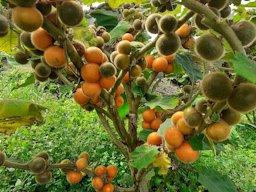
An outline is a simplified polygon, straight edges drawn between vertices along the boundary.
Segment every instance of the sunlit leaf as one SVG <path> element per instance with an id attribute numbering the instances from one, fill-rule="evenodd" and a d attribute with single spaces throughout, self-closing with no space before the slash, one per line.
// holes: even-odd
<path id="1" fill-rule="evenodd" d="M 244 54 L 240 53 L 236 53 L 234 58 L 232 61 L 231 59 L 235 72 L 239 75 L 254 83 L 256 83 L 256 62 L 253 61 L 247 58 Z"/>
<path id="2" fill-rule="evenodd" d="M 157 130 L 159 131 L 157 131 L 160 136 L 164 136 L 165 131 L 168 127 L 169 128 L 173 127 L 173 123 L 171 119 L 169 118 L 167 119 L 161 124 L 159 129 Z"/>
<path id="3" fill-rule="evenodd" d="M 175 96 L 170 96 L 172 97 L 158 97 L 144 104 L 147 106 L 151 108 L 160 107 L 163 109 L 171 109 L 175 107 L 179 104 L 179 98 Z"/>
<path id="4" fill-rule="evenodd" d="M 14 54 L 16 51 L 17 53 L 17 51 L 13 49 L 17 46 L 18 42 L 18 35 L 11 31 L 9 31 L 9 33 L 5 36 L 0 38 L 0 50 L 9 54 Z"/>
<path id="5" fill-rule="evenodd" d="M 25 87 L 34 83 L 35 81 L 34 74 L 32 74 L 28 77 L 27 78 L 24 83 L 17 85 L 16 86 L 12 88 L 12 91 L 16 89 L 20 89 L 19 88 Z"/>
<path id="6" fill-rule="evenodd" d="M 131 153 L 131 160 L 132 166 L 138 169 L 139 170 L 145 168 L 147 168 L 150 164 L 156 160 L 156 155 L 159 154 L 158 148 L 155 146 L 150 146 L 142 145 L 138 147 Z"/>
<path id="7" fill-rule="evenodd" d="M 125 33 L 128 31 L 131 26 L 127 21 L 122 21 L 118 23 L 119 24 L 114 27 L 116 28 L 113 28 L 110 32 L 111 38 L 114 39 L 120 37 Z"/>
<path id="8" fill-rule="evenodd" d="M 121 4 L 126 3 L 130 3 L 135 2 L 133 3 L 139 4 L 143 3 L 144 0 L 107 0 L 107 2 L 110 6 L 112 8 L 118 8 Z"/>

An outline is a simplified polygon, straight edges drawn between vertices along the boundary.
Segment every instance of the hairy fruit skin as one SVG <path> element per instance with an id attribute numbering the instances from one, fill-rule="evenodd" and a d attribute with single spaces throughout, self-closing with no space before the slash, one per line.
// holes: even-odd
<path id="1" fill-rule="evenodd" d="M 4 16 L 0 15 L 0 37 L 3 37 L 4 36 L 8 33 L 9 25 L 8 21 Z"/>
<path id="2" fill-rule="evenodd" d="M 221 118 L 230 125 L 234 125 L 240 122 L 241 118 L 241 116 L 240 112 L 236 111 L 232 109 L 229 108 L 221 112 Z"/>
<path id="3" fill-rule="evenodd" d="M 219 59 L 222 58 L 225 52 L 225 51 L 224 47 L 222 43 L 218 38 L 211 34 L 205 34 L 203 35 L 202 35 L 196 40 L 195 45 L 195 49 L 196 53 L 204 59 L 208 61 L 214 61 Z"/>
<path id="4" fill-rule="evenodd" d="M 170 15 L 166 15 L 164 16 L 159 20 L 159 24 L 160 30 L 164 33 L 169 33 L 175 30 L 177 26 L 178 23 L 175 17 Z"/>
<path id="5" fill-rule="evenodd" d="M 12 10 L 12 19 L 16 26 L 25 31 L 30 32 L 37 30 L 38 28 L 42 26 L 43 22 L 43 17 L 41 13 L 35 8 L 31 7 L 17 7 Z"/>
<path id="6" fill-rule="evenodd" d="M 43 185 L 49 183 L 52 178 L 52 173 L 50 171 L 46 171 L 41 174 L 36 175 L 35 179 L 37 183 Z"/>
<path id="7" fill-rule="evenodd" d="M 162 15 L 156 13 L 152 14 L 147 18 L 145 23 L 145 27 L 147 31 L 154 34 L 158 33 L 158 28 L 156 20 L 158 20 L 162 17 L 160 16 Z"/>
<path id="8" fill-rule="evenodd" d="M 256 108 L 256 85 L 249 83 L 241 83 L 235 88 L 228 99 L 228 105 L 233 109 L 240 112 L 245 113 L 252 111 Z"/>
<path id="9" fill-rule="evenodd" d="M 179 36 L 175 33 L 171 33 L 169 34 L 164 34 L 160 36 L 156 43 L 156 47 L 159 53 L 163 55 L 171 55 L 177 52 L 181 44 L 181 42 Z"/>
<path id="10" fill-rule="evenodd" d="M 61 4 L 58 9 L 59 15 L 60 18 L 63 23 L 68 26 L 75 26 L 79 24 L 82 20 L 84 16 L 82 6 L 77 3 L 78 2 L 70 1 L 66 1 Z"/>
<path id="11" fill-rule="evenodd" d="M 228 98 L 232 92 L 233 88 L 232 83 L 230 80 L 224 73 L 220 72 L 214 72 L 207 74 L 203 79 L 201 85 L 202 91 L 204 95 L 208 98 L 213 101 L 220 101 L 224 100 Z"/>
<path id="12" fill-rule="evenodd" d="M 221 120 L 218 122 L 214 123 L 210 125 L 209 126 L 205 131 L 207 136 L 215 142 L 221 142 L 226 140 L 229 136 L 231 132 L 231 127 L 225 121 Z"/>

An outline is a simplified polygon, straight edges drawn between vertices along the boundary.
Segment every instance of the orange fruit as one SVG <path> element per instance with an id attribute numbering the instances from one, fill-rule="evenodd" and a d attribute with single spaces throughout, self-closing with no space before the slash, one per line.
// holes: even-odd
<path id="1" fill-rule="evenodd" d="M 221 120 L 220 121 L 212 124 L 208 126 L 208 128 L 206 130 L 206 135 L 211 139 L 216 142 L 218 142 L 225 141 L 229 136 L 231 132 L 231 128 L 225 121 Z"/>
<path id="2" fill-rule="evenodd" d="M 174 54 L 170 55 L 164 56 L 169 64 L 171 63 L 175 60 L 176 56 L 176 54 Z"/>
<path id="3" fill-rule="evenodd" d="M 171 152 L 175 152 L 175 146 L 174 148 L 171 144 L 170 146 L 165 140 L 165 147 Z"/>
<path id="4" fill-rule="evenodd" d="M 81 88 L 78 88 L 74 94 L 74 98 L 75 102 L 81 105 L 87 104 L 89 102 L 90 98 L 85 95 L 84 94 Z"/>
<path id="5" fill-rule="evenodd" d="M 178 147 L 183 143 L 184 139 L 183 135 L 182 134 L 177 128 L 173 127 L 171 128 L 167 128 L 165 131 L 164 138 L 165 136 L 165 141 L 170 145 L 174 147 Z"/>
<path id="6" fill-rule="evenodd" d="M 56 46 L 52 46 L 48 48 L 44 51 L 44 58 L 47 64 L 52 67 L 55 68 L 61 68 L 65 67 L 66 61 L 65 52 L 63 48 Z"/>
<path id="7" fill-rule="evenodd" d="M 183 111 L 179 111 L 175 112 L 172 116 L 171 119 L 174 125 L 178 122 L 179 119 L 183 117 L 184 113 Z"/>
<path id="8" fill-rule="evenodd" d="M 89 159 L 90 158 L 88 153 L 86 152 L 82 152 L 81 154 L 80 152 L 79 158 L 83 158 L 87 159 L 88 162 Z"/>
<path id="9" fill-rule="evenodd" d="M 184 24 L 180 27 L 180 28 L 176 30 L 176 34 L 183 38 L 187 37 L 190 33 L 191 31 L 191 30 L 190 26 L 186 23 Z"/>
<path id="10" fill-rule="evenodd" d="M 147 138 L 147 143 L 151 145 L 157 145 L 157 146 L 162 144 L 162 137 L 157 134 L 159 133 L 155 132 L 153 132 L 149 134 Z"/>
<path id="11" fill-rule="evenodd" d="M 164 71 L 165 74 L 168 74 L 174 71 L 174 67 L 173 64 L 168 64 L 166 69 Z"/>
<path id="12" fill-rule="evenodd" d="M 126 33 L 122 36 L 122 40 L 126 40 L 130 42 L 132 42 L 134 38 L 132 34 L 128 33 Z"/>
<path id="13" fill-rule="evenodd" d="M 167 69 L 168 63 L 165 57 L 159 57 L 157 58 L 153 61 L 153 62 L 152 66 L 153 70 L 157 72 L 161 72 L 165 71 L 166 67 Z"/>
<path id="14" fill-rule="evenodd" d="M 79 171 L 71 171 L 67 172 L 66 178 L 67 180 L 70 184 L 74 184 L 79 183 L 82 179 L 82 173 Z"/>
<path id="15" fill-rule="evenodd" d="M 114 178 L 110 177 L 107 177 L 106 179 L 108 183 L 109 181 L 109 183 L 113 181 Z"/>
<path id="16" fill-rule="evenodd" d="M 47 49 L 48 48 L 53 45 L 53 39 L 48 32 L 43 29 L 44 28 L 41 28 L 37 29 L 38 30 L 32 32 L 31 35 L 31 39 L 32 43 L 36 49 L 43 50 Z"/>
<path id="17" fill-rule="evenodd" d="M 191 44 L 194 40 L 193 36 L 192 38 L 191 36 L 190 38 L 186 40 L 184 44 L 182 45 L 185 49 L 189 49 L 191 45 Z"/>
<path id="18" fill-rule="evenodd" d="M 101 87 L 108 90 L 112 88 L 113 88 L 113 85 L 114 87 L 116 81 L 116 77 L 114 76 L 108 78 L 104 77 L 101 77 L 99 83 Z"/>
<path id="19" fill-rule="evenodd" d="M 152 109 L 149 109 L 145 110 L 142 114 L 143 120 L 147 122 L 150 122 L 154 120 L 156 116 L 155 115 L 155 111 Z"/>
<path id="20" fill-rule="evenodd" d="M 105 59 L 106 61 L 106 59 L 103 52 L 97 47 L 90 47 L 86 49 L 84 55 L 85 58 L 88 63 L 93 63 L 100 64 L 104 62 Z"/>
<path id="21" fill-rule="evenodd" d="M 145 57 L 147 68 L 152 68 L 152 65 L 155 58 L 153 55 L 146 55 Z"/>
<path id="22" fill-rule="evenodd" d="M 117 89 L 115 95 L 118 96 L 122 94 L 124 92 L 124 88 L 122 84 L 120 84 Z"/>
<path id="23" fill-rule="evenodd" d="M 113 178 L 116 177 L 116 176 L 118 172 L 118 170 L 116 166 L 114 165 L 110 165 L 108 166 L 107 167 L 107 174 L 108 176 Z"/>
<path id="24" fill-rule="evenodd" d="M 43 25 L 43 17 L 39 10 L 34 7 L 20 7 L 18 6 L 12 9 L 12 19 L 15 25 L 24 31 L 31 32 L 36 30 Z"/>
<path id="25" fill-rule="evenodd" d="M 153 120 L 150 125 L 151 129 L 155 130 L 156 131 L 161 127 L 159 126 L 163 123 L 162 122 L 161 118 L 157 118 Z"/>
<path id="26" fill-rule="evenodd" d="M 99 81 L 101 77 L 99 69 L 100 68 L 99 65 L 98 65 L 94 63 L 88 63 L 84 65 L 83 64 L 83 68 L 82 66 L 80 73 L 81 73 L 81 76 L 86 82 L 95 83 Z"/>
<path id="27" fill-rule="evenodd" d="M 143 121 L 142 124 L 142 128 L 146 129 L 150 129 L 151 127 L 149 122 Z"/>
<path id="28" fill-rule="evenodd" d="M 92 180 L 92 184 L 93 188 L 97 190 L 101 190 L 102 189 L 104 184 L 102 179 L 99 177 L 94 177 Z"/>
<path id="29" fill-rule="evenodd" d="M 121 107 L 124 103 L 124 100 L 122 96 L 119 96 L 115 97 L 115 103 L 117 108 Z"/>
<path id="30" fill-rule="evenodd" d="M 123 80 L 123 81 L 127 83 L 128 82 L 130 81 L 130 77 L 129 72 L 127 72 L 124 77 Z"/>
<path id="31" fill-rule="evenodd" d="M 180 118 L 177 123 L 177 126 L 180 132 L 185 135 L 189 135 L 192 134 L 193 130 L 193 128 L 189 127 L 186 123 L 185 119 L 184 118 Z"/>
<path id="32" fill-rule="evenodd" d="M 81 86 L 82 89 L 84 94 L 90 98 L 93 98 L 99 96 L 101 92 L 101 88 L 99 84 L 97 83 L 95 83 L 83 82 Z"/>
<path id="33" fill-rule="evenodd" d="M 93 98 L 90 100 L 90 103 L 94 104 L 98 104 L 100 101 L 100 97 L 98 96 Z"/>
<path id="34" fill-rule="evenodd" d="M 110 183 L 106 184 L 103 186 L 102 192 L 114 192 L 114 185 Z"/>
<path id="35" fill-rule="evenodd" d="M 79 158 L 76 162 L 76 166 L 79 171 L 84 171 L 88 165 L 87 159 L 85 158 Z"/>
<path id="36" fill-rule="evenodd" d="M 97 166 L 95 169 L 95 175 L 98 176 L 104 176 L 102 175 L 106 174 L 107 170 L 105 166 L 99 165 L 101 166 Z"/>
<path id="37" fill-rule="evenodd" d="M 194 150 L 188 141 L 185 141 L 182 145 L 175 150 L 175 154 L 177 158 L 181 161 L 185 163 L 191 163 L 196 161 L 199 157 L 199 151 Z"/>

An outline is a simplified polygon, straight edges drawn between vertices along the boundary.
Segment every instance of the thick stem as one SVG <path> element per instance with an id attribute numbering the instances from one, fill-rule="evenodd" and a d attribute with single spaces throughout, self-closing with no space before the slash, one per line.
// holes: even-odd
<path id="1" fill-rule="evenodd" d="M 74 88 L 74 85 L 62 74 L 60 70 L 54 70 L 54 72 L 63 83 L 71 87 L 72 88 Z"/>
<path id="2" fill-rule="evenodd" d="M 13 162 L 9 160 L 5 160 L 4 164 L 2 165 L 5 167 L 19 169 L 25 170 L 29 171 L 29 167 L 27 163 L 22 164 L 24 163 Z"/>
<path id="3" fill-rule="evenodd" d="M 205 24 L 219 33 L 226 39 L 234 51 L 234 52 L 237 51 L 245 54 L 245 51 L 240 41 L 232 29 L 226 22 L 226 21 L 216 15 L 211 9 L 199 2 L 195 0 L 182 0 L 182 4 L 189 9 L 205 17 L 206 19 L 204 24 Z"/>

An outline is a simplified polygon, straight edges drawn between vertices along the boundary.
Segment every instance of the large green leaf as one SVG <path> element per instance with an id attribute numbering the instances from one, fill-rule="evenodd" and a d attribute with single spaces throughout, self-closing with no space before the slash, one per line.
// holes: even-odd
<path id="1" fill-rule="evenodd" d="M 203 150 L 203 144 L 204 134 L 198 134 L 200 135 L 195 135 L 190 138 L 189 142 L 194 150 Z"/>
<path id="2" fill-rule="evenodd" d="M 96 0 L 98 1 L 92 0 L 82 0 L 82 2 L 86 5 L 90 6 L 92 4 L 96 2 L 101 3 L 99 2 L 104 2 L 104 0 Z"/>
<path id="3" fill-rule="evenodd" d="M 175 96 L 168 97 L 166 96 L 164 97 L 158 97 L 144 104 L 147 106 L 151 108 L 160 107 L 163 109 L 171 109 L 175 107 L 179 104 L 179 98 Z"/>
<path id="4" fill-rule="evenodd" d="M 177 54 L 176 56 L 175 63 L 181 65 L 185 71 L 188 76 L 190 77 L 191 81 L 195 81 L 201 79 L 202 79 L 202 73 L 198 65 L 195 63 L 193 61 L 189 55 L 185 53 L 186 54 Z"/>
<path id="5" fill-rule="evenodd" d="M 43 117 L 41 113 L 41 112 L 47 108 L 45 108 L 41 106 L 28 101 L 15 100 L 7 99 L 1 99 L 0 102 L 0 132 L 9 134 L 15 132 L 16 128 L 22 126 L 29 126 L 35 123 L 39 123 L 43 122 Z"/>
<path id="6" fill-rule="evenodd" d="M 103 26 L 108 30 L 106 31 L 111 31 L 118 23 L 118 18 L 120 15 L 119 13 L 112 11 L 102 9 L 98 9 L 92 12 L 91 11 L 91 16 L 95 18 L 96 20 L 96 24 L 99 26 Z"/>
<path id="7" fill-rule="evenodd" d="M 123 105 L 119 108 L 118 109 L 119 116 L 123 119 L 124 119 L 129 112 L 129 106 L 127 100 L 125 96 L 123 96 L 123 97 L 125 101 Z"/>
<path id="8" fill-rule="evenodd" d="M 34 74 L 32 74 L 28 77 L 27 78 L 24 83 L 16 85 L 16 86 L 12 88 L 12 91 L 16 89 L 18 89 L 24 87 L 25 87 L 34 83 L 35 81 Z"/>
<path id="9" fill-rule="evenodd" d="M 230 180 L 228 176 L 221 175 L 218 171 L 211 169 L 207 168 L 203 168 L 199 173 L 199 176 L 198 181 L 211 192 L 235 192 L 237 191 L 236 187 L 232 181 Z"/>
<path id="10" fill-rule="evenodd" d="M 133 2 L 137 4 L 141 4 L 141 3 L 145 1 L 143 0 L 107 0 L 107 2 L 110 6 L 112 8 L 118 8 L 121 4 L 126 3 L 132 3 Z"/>
<path id="11" fill-rule="evenodd" d="M 18 38 L 17 34 L 13 33 L 15 32 L 9 31 L 9 32 L 5 37 L 1 37 L 0 40 L 0 50 L 9 54 L 14 54 L 15 52 L 16 51 L 12 48 L 15 48 L 17 46 L 18 42 Z"/>
<path id="12" fill-rule="evenodd" d="M 138 147 L 131 153 L 131 160 L 132 166 L 138 169 L 139 170 L 145 168 L 146 168 L 152 163 L 156 160 L 156 155 L 159 154 L 158 148 L 155 146 L 150 146 L 142 145 Z"/>
<path id="13" fill-rule="evenodd" d="M 97 45 L 97 41 L 96 36 L 88 27 L 78 26 L 80 27 L 74 27 L 73 29 L 74 33 L 74 37 L 75 41 L 77 39 L 82 42 L 88 46 L 95 46 Z"/>
<path id="14" fill-rule="evenodd" d="M 242 5 L 245 7 L 256 7 L 256 2 L 249 2 L 249 3 Z"/>
<path id="15" fill-rule="evenodd" d="M 113 39 L 120 37 L 125 33 L 128 31 L 131 26 L 127 21 L 122 21 L 120 22 L 119 22 L 117 26 L 110 31 L 111 37 Z"/>
<path id="16" fill-rule="evenodd" d="M 256 62 L 253 61 L 248 59 L 244 54 L 240 53 L 236 53 L 234 59 L 232 61 L 235 72 L 239 75 L 254 83 L 256 83 Z"/>

